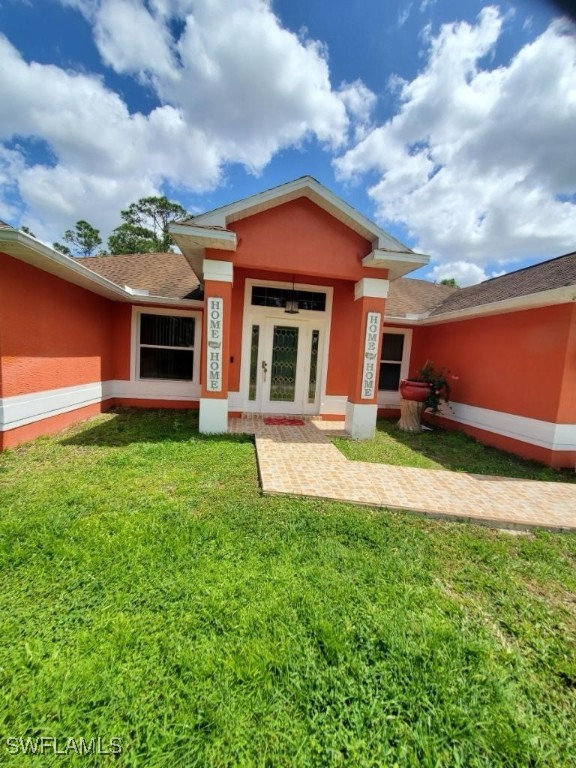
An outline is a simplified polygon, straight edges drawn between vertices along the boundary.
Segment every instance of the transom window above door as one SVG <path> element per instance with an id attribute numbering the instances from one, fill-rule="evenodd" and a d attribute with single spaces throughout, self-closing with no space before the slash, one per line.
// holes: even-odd
<path id="1" fill-rule="evenodd" d="M 299 310 L 308 311 L 326 311 L 326 293 L 313 291 L 284 288 L 269 286 L 260 286 L 256 285 L 252 287 L 251 298 L 251 304 L 254 306 L 260 306 L 278 308 L 282 309 L 286 307 L 286 301 L 297 299 Z"/>

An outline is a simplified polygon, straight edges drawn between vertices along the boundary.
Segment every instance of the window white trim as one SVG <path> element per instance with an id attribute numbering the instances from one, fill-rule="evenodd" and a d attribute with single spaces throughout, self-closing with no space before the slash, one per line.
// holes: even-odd
<path id="1" fill-rule="evenodd" d="M 145 389 L 148 397 L 157 397 L 158 399 L 199 397 L 200 389 L 201 344 L 202 322 L 202 313 L 196 311 L 164 309 L 152 307 L 138 307 L 132 306 L 131 331 L 130 368 L 130 381 L 135 392 Z M 175 316 L 190 317 L 195 320 L 193 366 L 192 381 L 184 381 L 168 379 L 153 379 L 140 377 L 140 317 L 144 314 L 153 314 L 167 316 Z"/>
<path id="2" fill-rule="evenodd" d="M 400 380 L 407 378 L 409 372 L 411 349 L 413 329 L 395 328 L 390 328 L 384 325 L 383 334 L 398 334 L 404 336 L 403 354 L 400 366 Z M 382 408 L 387 407 L 397 407 L 400 403 L 400 394 L 399 390 L 379 390 L 377 397 L 378 406 Z"/>

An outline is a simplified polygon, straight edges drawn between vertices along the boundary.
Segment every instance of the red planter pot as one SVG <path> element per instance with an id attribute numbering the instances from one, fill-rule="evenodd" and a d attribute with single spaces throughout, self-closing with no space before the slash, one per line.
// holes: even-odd
<path id="1" fill-rule="evenodd" d="M 427 398 L 431 391 L 431 387 L 429 383 L 411 380 L 401 380 L 400 385 L 400 392 L 402 399 L 420 402 L 424 402 Z"/>

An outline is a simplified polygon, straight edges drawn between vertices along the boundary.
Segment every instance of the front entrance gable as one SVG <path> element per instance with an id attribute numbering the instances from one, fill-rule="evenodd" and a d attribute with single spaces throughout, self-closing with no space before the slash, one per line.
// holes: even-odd
<path id="1" fill-rule="evenodd" d="M 373 250 L 371 242 L 321 208 L 306 197 L 301 197 L 237 221 L 230 225 L 236 232 L 238 244 L 234 259 L 234 266 L 249 269 L 288 273 L 335 279 L 358 280 L 366 273 L 361 261 Z"/>
<path id="2" fill-rule="evenodd" d="M 356 280 L 376 269 L 381 273 L 377 276 L 395 279 L 428 263 L 429 257 L 414 252 L 331 192 L 313 178 L 307 176 L 195 217 L 186 222 L 169 226 L 173 237 L 199 278 L 203 281 L 202 258 L 230 260 L 237 266 L 275 271 L 298 271 L 303 274 Z"/>

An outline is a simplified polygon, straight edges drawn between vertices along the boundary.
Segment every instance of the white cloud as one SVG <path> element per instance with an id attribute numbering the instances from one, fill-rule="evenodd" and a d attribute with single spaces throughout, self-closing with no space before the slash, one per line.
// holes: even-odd
<path id="1" fill-rule="evenodd" d="M 95 16 L 95 41 L 104 61 L 120 73 L 151 72 L 159 77 L 176 78 L 175 63 L 170 48 L 171 40 L 168 30 L 165 25 L 155 19 L 149 11 L 137 0 L 103 0 Z"/>
<path id="2" fill-rule="evenodd" d="M 487 279 L 489 275 L 480 267 L 467 261 L 456 261 L 435 265 L 428 274 L 429 278 L 436 282 L 446 279 L 454 278 L 459 287 L 464 287 L 476 284 Z"/>
<path id="3" fill-rule="evenodd" d="M 238 0 L 232 5 L 224 0 L 158 0 L 150 5 L 154 12 L 147 10 L 140 0 L 103 0 L 95 16 L 95 40 L 104 61 L 116 71 L 150 78 L 160 101 L 181 108 L 187 123 L 195 125 L 211 137 L 226 161 L 243 163 L 256 172 L 262 169 L 280 148 L 297 144 L 311 135 L 330 146 L 339 146 L 346 140 L 351 115 L 368 112 L 374 96 L 360 81 L 348 84 L 339 91 L 332 88 L 326 54 L 321 44 L 286 30 L 265 0 Z M 175 15 L 185 21 L 180 39 L 170 37 L 166 19 Z"/>
<path id="4" fill-rule="evenodd" d="M 266 0 L 238 0 L 232 5 L 224 0 L 111 0 L 59 0 L 83 13 L 93 28 L 95 42 L 105 64 L 119 73 L 143 80 L 158 98 L 159 106 L 148 114 L 131 113 L 121 96 L 108 88 L 100 77 L 25 61 L 7 39 L 0 36 L 0 103 L 11 103 L 11 109 L 0 112 L 0 142 L 18 137 L 43 139 L 54 158 L 54 165 L 27 165 L 13 178 L 41 236 L 55 235 L 79 217 L 87 218 L 107 232 L 113 224 L 120 208 L 143 194 L 158 192 L 164 182 L 198 191 L 216 186 L 227 163 L 239 162 L 258 173 L 282 147 L 295 146 L 312 137 L 331 148 L 341 146 L 356 125 L 366 126 L 375 96 L 359 81 L 336 88 L 332 87 L 326 52 L 320 43 L 284 29 Z"/>
<path id="5" fill-rule="evenodd" d="M 412 3 L 408 3 L 399 9 L 398 14 L 398 19 L 397 24 L 400 29 L 407 21 L 410 15 L 412 7 Z"/>
<path id="6" fill-rule="evenodd" d="M 556 255 L 573 247 L 576 228 L 576 205 L 557 196 L 576 193 L 576 154 L 574 150 L 574 127 L 576 123 L 576 45 L 565 22 L 555 21 L 540 37 L 523 47 L 506 66 L 490 68 L 489 60 L 501 33 L 503 21 L 498 10 L 489 6 L 480 13 L 477 24 L 458 23 L 443 26 L 436 38 L 431 38 L 427 66 L 414 80 L 400 84 L 401 105 L 396 116 L 374 129 L 334 163 L 340 178 L 351 180 L 369 172 L 377 172 L 380 178 L 369 190 L 381 222 L 404 222 L 419 248 L 432 254 L 441 265 L 475 264 L 478 271 L 470 270 L 465 277 L 462 266 L 458 266 L 463 279 L 483 275 L 483 267 L 492 262 L 508 263 L 529 256 Z"/>
<path id="7" fill-rule="evenodd" d="M 25 138 L 41 137 L 48 144 L 56 159 L 56 165 L 27 165 L 21 152 L 16 163 L 14 153 L 6 171 L 12 184 L 17 186 L 41 237 L 55 236 L 79 217 L 87 218 L 107 231 L 116 224 L 119 208 L 141 195 L 157 193 L 163 180 L 186 184 L 191 189 L 202 190 L 213 186 L 219 179 L 221 158 L 200 130 L 186 124 L 181 112 L 170 106 L 159 107 L 147 115 L 131 114 L 119 96 L 107 89 L 97 77 L 70 73 L 53 66 L 26 63 L 6 39 L 0 38 L 0 103 L 11 103 L 11 109 L 0 111 L 0 141 L 17 136 Z"/>
<path id="8" fill-rule="evenodd" d="M 9 149 L 0 145 L 0 220 L 11 221 L 18 216 L 18 206 L 13 198 L 17 199 L 19 194 L 17 180 L 25 167 L 25 162 L 21 153 L 17 150 L 13 149 Z"/>

